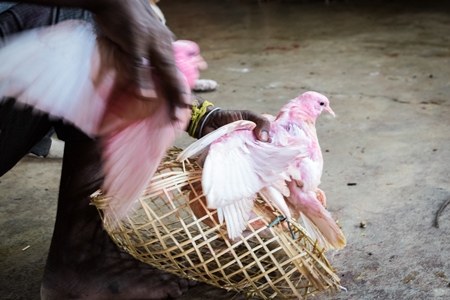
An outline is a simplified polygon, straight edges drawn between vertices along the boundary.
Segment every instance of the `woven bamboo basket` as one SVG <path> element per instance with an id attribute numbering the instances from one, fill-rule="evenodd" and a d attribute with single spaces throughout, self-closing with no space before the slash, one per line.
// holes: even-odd
<path id="1" fill-rule="evenodd" d="M 102 213 L 111 198 L 98 191 L 92 195 L 92 203 L 98 208 L 106 230 L 117 245 L 125 250 L 137 259 L 164 271 L 226 289 L 244 293 L 249 297 L 258 296 L 264 299 L 303 299 L 313 294 L 327 290 L 332 293 L 340 288 L 339 279 L 323 253 L 295 220 L 288 222 L 274 222 L 281 214 L 259 196 L 255 202 L 255 206 L 246 231 L 239 240 L 231 241 L 227 237 L 226 224 L 218 224 L 216 212 L 206 209 L 205 199 L 201 192 L 201 180 L 202 170 L 196 160 L 175 161 L 181 149 L 171 148 L 161 163 L 150 184 L 138 201 L 138 205 L 121 221 L 106 219 Z"/>

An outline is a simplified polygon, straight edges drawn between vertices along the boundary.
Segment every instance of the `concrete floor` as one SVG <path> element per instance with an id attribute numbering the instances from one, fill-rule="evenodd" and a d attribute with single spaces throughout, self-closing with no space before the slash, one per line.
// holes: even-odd
<path id="1" fill-rule="evenodd" d="M 202 95 L 220 107 L 276 114 L 279 108 L 290 99 L 307 90 L 314 90 L 329 96 L 336 118 L 320 116 L 317 126 L 325 161 L 322 188 L 327 192 L 329 209 L 342 226 L 348 241 L 347 247 L 337 252 L 328 252 L 328 257 L 348 291 L 333 295 L 321 294 L 312 299 L 450 299 L 450 207 L 442 215 L 439 228 L 432 227 L 436 211 L 450 196 L 450 4 L 428 1 L 385 1 L 365 0 L 334 1 L 329 6 L 320 1 L 164 1 L 160 5 L 168 20 L 168 24 L 179 39 L 188 39 L 198 42 L 209 65 L 202 77 L 218 80 L 218 91 Z M 61 160 L 26 158 L 0 180 L 0 299 L 38 299 L 40 280 L 52 231 Z M 245 299 L 242 295 L 199 285 L 180 299 Z M 176 143 L 182 147 L 192 140 L 184 138 Z M 362 221 L 368 225 L 364 228 L 359 226 Z"/>

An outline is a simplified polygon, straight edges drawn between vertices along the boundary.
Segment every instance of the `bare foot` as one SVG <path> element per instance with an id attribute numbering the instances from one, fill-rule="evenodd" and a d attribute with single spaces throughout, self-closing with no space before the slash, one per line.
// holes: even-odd
<path id="1" fill-rule="evenodd" d="M 90 140 L 71 142 L 66 140 L 64 155 L 57 215 L 55 226 L 41 288 L 41 299 L 159 299 L 176 298 L 188 290 L 195 282 L 166 273 L 153 268 L 148 265 L 137 260 L 118 248 L 103 229 L 99 215 L 95 207 L 89 205 L 90 201 L 89 195 L 95 191 L 101 184 L 103 177 L 100 170 L 100 159 L 98 149 L 98 143 Z"/>

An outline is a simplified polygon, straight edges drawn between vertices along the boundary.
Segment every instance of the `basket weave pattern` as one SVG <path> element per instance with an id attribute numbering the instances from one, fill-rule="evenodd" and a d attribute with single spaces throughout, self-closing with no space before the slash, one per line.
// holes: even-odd
<path id="1" fill-rule="evenodd" d="M 92 195 L 93 204 L 98 208 L 103 220 L 104 226 L 115 243 L 139 260 L 164 271 L 226 289 L 245 293 L 249 296 L 258 296 L 264 299 L 278 298 L 293 299 L 303 298 L 323 290 L 335 291 L 339 289 L 339 278 L 335 273 L 323 253 L 307 235 L 302 226 L 293 220 L 289 222 L 289 229 L 285 221 L 269 226 L 280 214 L 276 209 L 270 206 L 260 197 L 255 201 L 255 206 L 246 231 L 238 241 L 230 241 L 227 236 L 226 224 L 220 225 L 217 220 L 216 211 L 211 211 L 206 208 L 205 199 L 201 192 L 201 181 L 202 171 L 196 160 L 188 160 L 182 163 L 175 160 L 181 149 L 171 148 L 161 163 L 150 184 L 138 201 L 138 205 L 121 221 L 106 219 L 101 212 L 108 204 L 110 197 L 103 195 L 100 190 Z"/>

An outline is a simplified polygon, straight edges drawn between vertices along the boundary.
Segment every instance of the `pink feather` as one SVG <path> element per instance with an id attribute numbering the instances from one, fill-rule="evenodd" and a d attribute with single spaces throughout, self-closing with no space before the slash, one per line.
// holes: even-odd
<path id="1" fill-rule="evenodd" d="M 292 100 L 282 108 L 274 123 L 286 129 L 291 136 L 303 137 L 308 149 L 308 155 L 305 157 L 297 157 L 291 164 L 287 174 L 292 178 L 287 183 L 290 193 L 289 197 L 286 198 L 295 211 L 299 212 L 302 219 L 308 232 L 312 238 L 317 239 L 319 245 L 327 249 L 339 249 L 345 246 L 346 242 L 344 235 L 330 214 L 324 207 L 326 199 L 325 193 L 318 188 L 321 180 L 323 165 L 323 158 L 316 131 L 315 124 L 317 118 L 324 110 L 333 116 L 335 115 L 329 105 L 329 100 L 324 96 L 315 92 L 307 92 Z"/>
<path id="2" fill-rule="evenodd" d="M 9 43 L 0 50 L 0 95 L 14 98 L 23 105 L 34 106 L 36 113 L 44 112 L 53 117 L 74 125 L 92 137 L 101 136 L 103 143 L 103 154 L 105 180 L 103 188 L 107 193 L 114 196 L 110 208 L 105 213 L 119 218 L 124 216 L 132 204 L 146 187 L 164 154 L 179 133 L 186 129 L 190 116 L 190 108 L 176 108 L 177 121 L 170 118 L 168 102 L 160 96 L 158 78 L 154 78 L 155 89 L 151 100 L 143 101 L 136 96 L 137 87 L 126 74 L 127 65 L 122 52 L 106 38 L 97 36 L 91 24 L 78 20 L 70 20 L 51 27 L 41 28 L 23 32 L 11 38 Z M 185 90 L 184 100 L 186 104 L 191 104 L 190 89 L 199 77 L 199 70 L 206 67 L 197 44 L 189 41 L 177 41 L 173 43 L 175 60 L 179 73 L 180 82 Z"/>
<path id="3" fill-rule="evenodd" d="M 203 170 L 203 190 L 207 200 L 208 208 L 214 208 L 224 215 L 230 239 L 236 238 L 245 228 L 252 206 L 249 201 L 254 199 L 259 192 L 283 213 L 288 217 L 301 215 L 307 230 L 313 238 L 318 240 L 319 245 L 327 249 L 340 248 L 345 245 L 345 239 L 341 231 L 324 206 L 326 200 L 325 193 L 319 189 L 323 166 L 323 159 L 315 128 L 315 121 L 324 110 L 335 116 L 326 97 L 316 92 L 305 92 L 282 107 L 277 117 L 266 115 L 272 121 L 270 131 L 271 141 L 267 143 L 258 142 L 250 130 L 225 130 L 221 128 L 191 145 L 180 155 L 180 159 L 196 155 L 210 145 Z M 237 125 L 229 124 L 223 127 L 241 129 Z"/>

